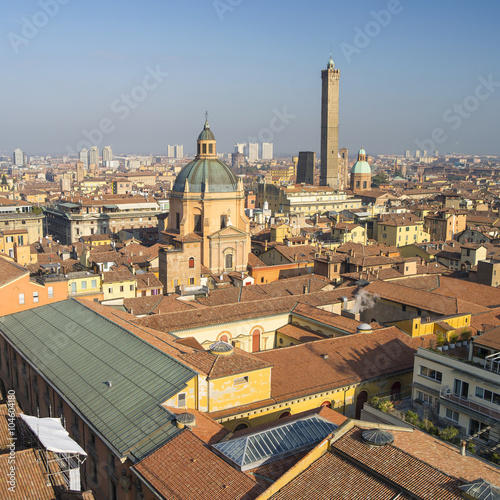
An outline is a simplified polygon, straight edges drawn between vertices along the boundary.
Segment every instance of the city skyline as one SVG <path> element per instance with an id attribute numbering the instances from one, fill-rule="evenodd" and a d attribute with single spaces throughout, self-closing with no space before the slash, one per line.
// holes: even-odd
<path id="1" fill-rule="evenodd" d="M 294 1 L 283 4 L 219 0 L 195 3 L 194 8 L 155 1 L 144 4 L 128 1 L 103 5 L 91 2 L 83 5 L 55 0 L 35 2 L 22 1 L 3 7 L 1 51 L 5 70 L 4 92 L 10 98 L 4 103 L 0 150 L 9 154 L 18 147 L 28 154 L 77 153 L 84 147 L 113 145 L 113 151 L 166 154 L 167 144 L 183 144 L 187 155 L 195 151 L 194 137 L 206 110 L 221 151 L 230 153 L 238 142 L 274 143 L 275 155 L 320 150 L 321 69 L 325 69 L 330 53 L 341 72 L 339 146 L 356 152 L 362 145 L 373 154 L 402 153 L 405 149 L 497 155 L 495 110 L 500 103 L 500 74 L 494 64 L 499 38 L 495 24 L 500 8 L 491 2 L 468 3 L 446 1 L 439 4 L 391 0 L 337 6 L 322 1 L 306 7 Z M 93 25 L 91 38 L 85 27 Z"/>

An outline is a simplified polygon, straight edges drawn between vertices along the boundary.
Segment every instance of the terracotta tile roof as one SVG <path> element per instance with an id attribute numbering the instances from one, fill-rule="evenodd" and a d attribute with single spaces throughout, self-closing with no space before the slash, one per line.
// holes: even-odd
<path id="1" fill-rule="evenodd" d="M 204 347 L 193 337 L 188 337 L 184 338 L 176 339 L 175 343 L 191 347 L 193 349 L 200 350 L 204 350 Z"/>
<path id="2" fill-rule="evenodd" d="M 136 274 L 137 282 L 136 287 L 138 290 L 149 289 L 156 289 L 163 288 L 163 284 L 159 280 L 153 273 L 140 273 Z"/>
<path id="3" fill-rule="evenodd" d="M 195 367 L 209 378 L 214 379 L 267 368 L 272 367 L 271 363 L 260 359 L 253 354 L 244 351 L 234 347 L 234 352 L 228 356 L 219 356 L 206 351 L 194 350 L 190 353 L 185 353 L 178 356 L 179 359 L 186 362 L 191 366 Z"/>
<path id="4" fill-rule="evenodd" d="M 29 274 L 28 270 L 23 268 L 17 264 L 8 261 L 0 256 L 0 288 L 15 280 L 21 277 Z"/>
<path id="5" fill-rule="evenodd" d="M 189 428 L 199 439 L 208 444 L 212 444 L 218 442 L 226 436 L 229 432 L 227 429 L 204 413 L 194 409 L 186 409 L 167 406 L 164 406 L 169 412 L 175 415 L 179 415 L 183 413 L 188 413 L 196 417 L 195 425 Z"/>
<path id="6" fill-rule="evenodd" d="M 158 304 L 160 303 L 164 296 L 160 295 L 155 296 L 137 297 L 124 299 L 124 306 L 127 311 L 131 314 L 136 315 L 146 315 L 151 314 Z"/>
<path id="7" fill-rule="evenodd" d="M 348 461 L 336 455 L 327 452 L 317 460 L 309 467 L 283 487 L 275 494 L 269 497 L 273 500 L 317 500 L 319 491 L 322 498 L 326 498 L 342 500 L 387 500 L 395 498 L 402 500 L 409 498 L 404 496 L 397 496 L 399 492 L 396 488 L 392 487 L 368 472 L 356 467 Z"/>
<path id="8" fill-rule="evenodd" d="M 477 330 L 483 331 L 487 331 L 500 325 L 500 308 L 494 308 L 487 312 L 475 314 L 472 315 L 471 320 L 471 327 Z"/>
<path id="9" fill-rule="evenodd" d="M 162 447 L 137 464 L 133 468 L 139 476 L 143 478 L 164 498 L 173 498 L 185 500 L 250 500 L 262 492 L 262 488 L 256 481 L 234 468 L 217 455 L 211 451 L 189 430 L 185 430 Z"/>
<path id="10" fill-rule="evenodd" d="M 314 258 L 317 248 L 312 245 L 299 245 L 287 246 L 278 244 L 274 246 L 274 250 L 281 254 L 282 256 L 290 262 L 311 262 Z"/>
<path id="11" fill-rule="evenodd" d="M 59 498 L 58 490 L 64 486 L 64 479 L 62 474 L 54 474 L 47 486 L 47 475 L 43 461 L 38 450 L 34 449 L 21 450 L 16 451 L 15 458 L 16 483 L 15 492 L 11 492 L 7 488 L 6 478 L 11 466 L 9 463 L 9 454 L 0 455 L 0 474 L 4 479 L 0 493 L 0 500 L 24 500 L 34 498 L 38 500 L 55 500 Z M 49 453 L 51 460 L 55 459 L 51 452 Z M 53 473 L 58 470 L 53 467 L 51 469 Z"/>
<path id="12" fill-rule="evenodd" d="M 372 378 L 399 372 L 412 371 L 414 357 L 417 347 L 427 344 L 434 335 L 412 339 L 395 327 L 390 327 L 377 330 L 370 334 L 356 334 L 287 347 L 269 351 L 256 353 L 253 355 L 273 365 L 271 381 L 271 397 L 278 401 L 282 401 L 344 386 Z"/>
<path id="13" fill-rule="evenodd" d="M 475 345 L 483 346 L 489 348 L 493 349 L 500 352 L 500 327 L 497 327 L 483 334 L 475 339 L 474 344 Z"/>
<path id="14" fill-rule="evenodd" d="M 103 272 L 102 275 L 102 280 L 103 284 L 106 283 L 112 283 L 128 281 L 136 281 L 136 276 L 128 270 L 113 271 Z"/>
<path id="15" fill-rule="evenodd" d="M 431 498 L 437 500 L 462 499 L 459 480 L 442 472 L 437 466 L 432 466 L 416 458 L 410 453 L 402 451 L 396 446 L 388 445 L 381 447 L 370 447 L 362 441 L 362 429 L 355 427 L 332 444 L 333 453 L 338 454 L 352 463 L 359 463 L 363 468 L 368 469 L 370 475 L 376 475 L 384 480 L 393 484 L 395 488 L 400 488 L 419 498 Z"/>
<path id="16" fill-rule="evenodd" d="M 117 259 L 120 259 L 121 255 L 115 251 L 103 252 L 99 251 L 99 247 L 95 247 L 97 251 L 90 251 L 90 260 L 96 263 L 113 262 L 117 262 Z"/>
<path id="17" fill-rule="evenodd" d="M 337 252 L 342 253 L 348 253 L 353 250 L 357 254 L 368 256 L 373 255 L 377 255 L 391 253 L 401 254 L 398 247 L 391 246 L 377 245 L 379 244 L 371 245 L 365 245 L 358 243 L 348 242 L 337 248 Z"/>
<path id="18" fill-rule="evenodd" d="M 362 323 L 356 320 L 333 313 L 328 311 L 305 304 L 298 304 L 293 311 L 293 316 L 297 315 L 300 316 L 318 321 L 326 325 L 343 330 L 350 333 L 356 333 L 357 327 Z"/>
<path id="19" fill-rule="evenodd" d="M 257 257 L 254 253 L 250 252 L 249 251 L 248 258 L 248 266 L 253 268 L 258 267 L 267 267 L 267 264 L 266 264 Z"/>
<path id="20" fill-rule="evenodd" d="M 440 470 L 445 474 L 459 479 L 464 482 L 471 482 L 479 478 L 482 478 L 500 487 L 500 468 L 492 463 L 484 460 L 477 459 L 475 455 L 468 454 L 462 457 L 460 448 L 445 442 L 425 432 L 416 429 L 412 432 L 393 432 L 394 438 L 394 442 L 392 446 Z"/>
<path id="21" fill-rule="evenodd" d="M 378 225 L 397 226 L 395 227 L 403 226 L 416 225 L 423 224 L 423 220 L 413 214 L 409 213 L 402 214 L 395 214 L 381 215 L 377 220 Z"/>
<path id="22" fill-rule="evenodd" d="M 375 281 L 366 286 L 364 290 L 381 298 L 399 303 L 404 304 L 434 313 L 447 316 L 460 313 L 485 311 L 487 307 L 452 296 L 458 294 L 453 289 L 449 289 L 450 294 L 448 295 L 437 293 L 437 289 L 431 292 L 424 290 L 417 290 L 413 288 L 405 286 L 403 279 L 396 282 L 380 281 Z M 438 275 L 439 280 L 444 278 Z M 466 297 L 470 299 L 473 297 Z"/>
<path id="23" fill-rule="evenodd" d="M 288 324 L 278 329 L 277 332 L 288 337 L 298 340 L 302 343 L 311 342 L 317 340 L 323 340 L 327 336 L 316 333 L 309 329 L 304 327 Z"/>

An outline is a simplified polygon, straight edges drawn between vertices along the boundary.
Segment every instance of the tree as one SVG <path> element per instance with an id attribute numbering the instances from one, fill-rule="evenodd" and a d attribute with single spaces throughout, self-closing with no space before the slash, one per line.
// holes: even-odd
<path id="1" fill-rule="evenodd" d="M 6 175 L 4 174 L 3 173 L 1 181 L 1 185 L 6 185 L 8 184 Z"/>
<path id="2" fill-rule="evenodd" d="M 388 178 L 386 174 L 382 173 L 379 173 L 372 177 L 372 182 L 371 186 L 377 188 L 382 184 L 386 183 L 388 182 Z"/>

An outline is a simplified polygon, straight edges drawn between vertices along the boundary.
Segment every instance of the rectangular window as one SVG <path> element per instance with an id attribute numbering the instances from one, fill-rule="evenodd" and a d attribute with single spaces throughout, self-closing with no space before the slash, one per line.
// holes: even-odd
<path id="1" fill-rule="evenodd" d="M 179 393 L 178 396 L 177 406 L 180 408 L 182 408 L 186 406 L 186 393 Z"/>
<path id="2" fill-rule="evenodd" d="M 124 291 L 124 287 L 122 284 L 120 287 L 120 292 L 123 292 Z"/>
<path id="3" fill-rule="evenodd" d="M 432 397 L 424 392 L 418 391 L 418 399 L 424 403 L 425 404 L 433 405 L 432 404 Z"/>
<path id="4" fill-rule="evenodd" d="M 48 298 L 53 298 L 54 296 L 54 292 L 53 287 L 48 287 Z"/>
<path id="5" fill-rule="evenodd" d="M 428 368 L 424 366 L 420 366 L 420 375 L 438 382 L 441 383 L 442 379 L 442 373 L 438 371 Z"/>
<path id="6" fill-rule="evenodd" d="M 38 303 L 39 299 L 38 292 L 33 292 L 33 303 Z"/>
<path id="7" fill-rule="evenodd" d="M 97 288 L 97 281 L 95 280 L 91 280 L 91 288 Z"/>
<path id="8" fill-rule="evenodd" d="M 194 285 L 195 283 L 195 278 L 191 278 L 190 277 L 189 282 L 190 285 Z"/>
<path id="9" fill-rule="evenodd" d="M 476 386 L 475 396 L 479 398 L 493 403 L 497 405 L 500 405 L 500 394 L 494 392 L 483 388 L 478 386 Z"/>
<path id="10" fill-rule="evenodd" d="M 131 291 L 133 291 L 134 287 L 134 285 L 133 284 L 129 285 L 130 292 Z"/>
<path id="11" fill-rule="evenodd" d="M 202 218 L 200 214 L 195 214 L 194 217 L 194 231 L 197 232 L 201 232 L 202 230 Z"/>
<path id="12" fill-rule="evenodd" d="M 20 293 L 19 296 L 19 304 L 21 305 L 25 303 L 25 297 L 24 293 Z"/>
<path id="13" fill-rule="evenodd" d="M 455 379 L 454 382 L 454 395 L 464 399 L 468 399 L 469 385 L 468 383 L 463 381 L 459 379 Z"/>
<path id="14" fill-rule="evenodd" d="M 108 288 L 108 293 L 111 294 L 113 293 L 113 288 L 111 287 Z"/>
<path id="15" fill-rule="evenodd" d="M 446 408 L 446 417 L 454 422 L 458 422 L 459 420 L 459 413 L 449 408 Z"/>
<path id="16" fill-rule="evenodd" d="M 86 281 L 82 281 L 81 284 L 81 288 L 82 290 L 86 290 L 87 288 L 87 283 Z"/>
<path id="17" fill-rule="evenodd" d="M 233 385 L 240 385 L 248 383 L 249 379 L 248 375 L 243 377 L 239 377 L 234 379 Z"/>

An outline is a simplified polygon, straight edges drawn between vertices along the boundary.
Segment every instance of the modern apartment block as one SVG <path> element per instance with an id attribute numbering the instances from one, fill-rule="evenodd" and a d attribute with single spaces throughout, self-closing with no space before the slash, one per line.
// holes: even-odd
<path id="1" fill-rule="evenodd" d="M 474 339 L 468 348 L 468 360 L 454 354 L 454 349 L 442 352 L 419 348 L 415 359 L 412 398 L 432 408 L 437 416 L 452 425 L 463 430 L 464 434 L 475 437 L 486 446 L 498 443 L 500 438 L 500 328 L 496 328 Z"/>

